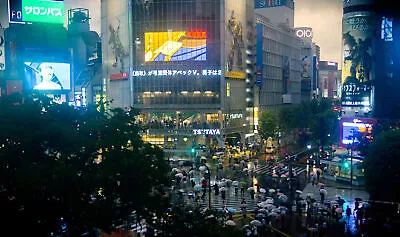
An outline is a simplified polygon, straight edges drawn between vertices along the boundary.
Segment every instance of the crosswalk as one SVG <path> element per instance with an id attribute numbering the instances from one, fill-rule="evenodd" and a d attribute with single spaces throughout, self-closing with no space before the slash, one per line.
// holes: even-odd
<path id="1" fill-rule="evenodd" d="M 257 206 L 257 203 L 261 202 L 261 196 L 255 195 L 253 200 L 251 197 L 250 192 L 246 191 L 242 195 L 239 189 L 238 194 L 235 194 L 234 187 L 228 187 L 226 190 L 226 196 L 225 200 L 222 199 L 221 194 L 215 195 L 214 189 L 212 189 L 211 196 L 211 209 L 222 210 L 226 208 L 229 209 L 235 209 L 239 213 L 241 212 L 242 200 L 245 199 L 246 203 L 246 211 L 251 212 L 255 210 Z M 187 192 L 183 197 L 183 201 L 186 205 L 190 205 L 194 207 L 206 208 L 209 204 L 209 196 L 208 191 L 204 196 L 204 197 L 197 200 L 191 195 L 187 195 Z"/>
<path id="2" fill-rule="evenodd" d="M 288 171 L 289 171 L 287 167 L 276 165 L 261 165 L 255 170 L 255 174 L 258 175 L 264 175 L 280 177 L 283 175 L 287 176 L 289 175 L 284 175 L 288 173 Z M 295 167 L 297 166 L 293 167 L 293 174 L 298 176 L 306 171 L 306 168 L 302 167 Z"/>

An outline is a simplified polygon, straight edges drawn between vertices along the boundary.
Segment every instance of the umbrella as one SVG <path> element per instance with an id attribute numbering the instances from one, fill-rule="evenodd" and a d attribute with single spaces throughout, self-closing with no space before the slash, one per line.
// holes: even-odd
<path id="1" fill-rule="evenodd" d="M 254 187 L 250 187 L 246 190 L 250 191 L 254 190 Z"/>
<path id="2" fill-rule="evenodd" d="M 178 192 L 182 193 L 186 192 L 182 189 L 178 190 Z"/>
<path id="3" fill-rule="evenodd" d="M 320 189 L 320 193 L 324 193 L 322 194 L 327 195 L 327 190 L 323 189 Z"/>
<path id="4" fill-rule="evenodd" d="M 270 211 L 273 212 L 279 213 L 282 211 L 278 208 L 275 208 Z"/>
<path id="5" fill-rule="evenodd" d="M 278 175 L 274 173 L 272 176 L 273 177 L 280 177 Z"/>
<path id="6" fill-rule="evenodd" d="M 228 211 L 232 213 L 236 213 L 238 211 L 234 208 L 233 208 L 229 207 L 231 208 L 227 208 Z"/>
<path id="7" fill-rule="evenodd" d="M 280 206 L 279 209 L 280 210 L 284 212 L 287 212 L 288 210 L 288 208 L 284 206 Z"/>
<path id="8" fill-rule="evenodd" d="M 200 166 L 199 169 L 201 171 L 205 171 L 206 167 L 204 166 Z"/>
<path id="9" fill-rule="evenodd" d="M 226 189 L 225 187 L 222 187 L 218 190 L 223 191 L 227 190 Z"/>
<path id="10" fill-rule="evenodd" d="M 364 207 L 370 207 L 370 203 L 366 202 L 362 202 L 361 205 Z"/>
<path id="11" fill-rule="evenodd" d="M 279 215 L 280 214 L 276 212 L 272 212 L 267 215 L 269 216 L 274 216 L 275 217 Z"/>
<path id="12" fill-rule="evenodd" d="M 313 195 L 313 193 L 307 193 L 306 197 L 307 196 L 308 197 L 312 197 Z"/>
<path id="13" fill-rule="evenodd" d="M 342 213 L 343 211 L 343 209 L 341 208 L 337 208 L 334 210 L 338 213 Z"/>
<path id="14" fill-rule="evenodd" d="M 261 184 L 260 183 L 256 183 L 255 186 L 261 186 Z"/>
<path id="15" fill-rule="evenodd" d="M 239 167 L 239 164 L 234 164 L 235 167 Z"/>
<path id="16" fill-rule="evenodd" d="M 266 215 L 262 213 L 260 213 L 256 215 L 256 219 L 257 218 L 261 219 L 266 217 Z M 264 208 L 264 210 L 265 210 L 265 209 Z"/>
<path id="17" fill-rule="evenodd" d="M 232 185 L 237 186 L 239 185 L 239 182 L 238 181 L 234 181 L 233 180 Z"/>
<path id="18" fill-rule="evenodd" d="M 288 198 L 286 195 L 283 195 L 279 196 L 279 199 L 284 202 L 285 202 L 289 199 Z"/>
<path id="19" fill-rule="evenodd" d="M 246 172 L 248 171 L 248 168 L 244 168 L 243 171 Z"/>
<path id="20" fill-rule="evenodd" d="M 320 186 L 324 186 L 324 183 L 320 182 L 317 184 Z"/>
<path id="21" fill-rule="evenodd" d="M 187 173 L 192 174 L 196 171 L 192 170 L 191 170 Z"/>
<path id="22" fill-rule="evenodd" d="M 296 194 L 297 193 L 301 194 L 303 192 L 300 190 L 296 190 Z"/>
<path id="23" fill-rule="evenodd" d="M 240 184 L 245 185 L 248 183 L 244 181 L 241 181 Z"/>
<path id="24" fill-rule="evenodd" d="M 279 177 L 285 178 L 286 176 L 287 175 L 283 174 Z"/>
<path id="25" fill-rule="evenodd" d="M 266 193 L 266 189 L 262 188 L 260 190 L 261 193 Z"/>
<path id="26" fill-rule="evenodd" d="M 203 187 L 199 184 L 198 184 L 194 186 L 194 189 L 197 190 L 201 190 L 202 188 Z"/>
<path id="27" fill-rule="evenodd" d="M 268 204 L 273 204 L 274 202 L 274 200 L 272 199 L 267 199 L 265 202 Z"/>
<path id="28" fill-rule="evenodd" d="M 182 172 L 177 168 L 173 168 L 172 171 L 173 172 Z"/>
<path id="29" fill-rule="evenodd" d="M 271 210 L 275 208 L 277 208 L 272 204 L 266 204 L 265 207 L 267 210 Z"/>
<path id="30" fill-rule="evenodd" d="M 269 189 L 269 193 L 274 193 L 275 191 L 275 189 Z"/>
<path id="31" fill-rule="evenodd" d="M 276 194 L 278 195 L 276 196 L 280 196 L 285 194 L 280 192 Z"/>
<path id="32" fill-rule="evenodd" d="M 183 174 L 182 173 L 178 173 L 174 176 L 179 177 L 183 177 Z"/>
<path id="33" fill-rule="evenodd" d="M 268 210 L 263 208 L 262 208 L 257 211 L 260 213 L 267 214 L 268 212 Z M 269 203 L 268 205 L 270 205 Z"/>
<path id="34" fill-rule="evenodd" d="M 229 183 L 233 183 L 234 182 L 230 179 L 226 179 L 225 182 Z"/>
<path id="35" fill-rule="evenodd" d="M 204 156 L 203 156 L 199 159 L 201 160 L 205 160 L 208 159 Z"/>
<path id="36" fill-rule="evenodd" d="M 254 220 L 250 222 L 251 225 L 256 226 L 260 226 L 263 224 L 261 222 L 257 220 Z"/>
<path id="37" fill-rule="evenodd" d="M 196 181 L 196 178 L 190 178 L 190 181 Z"/>
<path id="38" fill-rule="evenodd" d="M 338 204 L 338 202 L 333 200 L 334 201 L 329 202 L 332 204 Z"/>
<path id="39" fill-rule="evenodd" d="M 229 226 L 236 226 L 236 223 L 232 220 L 227 220 L 225 224 Z"/>
<path id="40" fill-rule="evenodd" d="M 359 202 L 363 200 L 360 198 L 354 198 L 356 199 L 354 200 Z"/>

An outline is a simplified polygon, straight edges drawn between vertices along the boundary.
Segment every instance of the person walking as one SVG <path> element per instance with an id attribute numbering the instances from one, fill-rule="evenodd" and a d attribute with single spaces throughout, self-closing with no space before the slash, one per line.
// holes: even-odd
<path id="1" fill-rule="evenodd" d="M 223 201 L 223 204 L 225 204 L 226 193 L 225 188 L 222 188 L 220 192 L 221 192 L 221 197 Z"/>
<path id="2" fill-rule="evenodd" d="M 241 196 L 244 196 L 245 192 L 245 187 L 243 184 L 241 187 Z"/>
<path id="3" fill-rule="evenodd" d="M 246 217 L 246 209 L 247 207 L 245 199 L 242 199 L 241 206 L 242 213 L 244 218 Z"/>
<path id="4" fill-rule="evenodd" d="M 215 195 L 219 195 L 219 188 L 216 182 L 214 185 Z"/>

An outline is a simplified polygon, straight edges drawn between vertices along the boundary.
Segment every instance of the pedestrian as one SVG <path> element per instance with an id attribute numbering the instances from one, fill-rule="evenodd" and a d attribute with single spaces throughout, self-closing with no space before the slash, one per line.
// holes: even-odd
<path id="1" fill-rule="evenodd" d="M 320 191 L 321 204 L 324 204 L 325 193 L 322 191 Z"/>
<path id="2" fill-rule="evenodd" d="M 194 188 L 195 184 L 195 182 L 192 178 L 191 183 L 192 188 Z"/>
<path id="3" fill-rule="evenodd" d="M 250 193 L 251 199 L 255 200 L 254 199 L 255 191 L 252 189 L 251 188 Z"/>
<path id="4" fill-rule="evenodd" d="M 241 195 L 243 196 L 245 192 L 245 188 L 243 184 L 241 187 Z"/>
<path id="5" fill-rule="evenodd" d="M 244 218 L 246 217 L 246 208 L 247 208 L 245 199 L 242 199 L 241 206 L 242 213 Z"/>
<path id="6" fill-rule="evenodd" d="M 216 182 L 214 185 L 215 195 L 219 195 L 219 188 Z"/>
<path id="7" fill-rule="evenodd" d="M 203 179 L 202 182 L 202 188 L 205 193 L 206 191 L 206 189 L 207 183 L 205 179 Z"/>
<path id="8" fill-rule="evenodd" d="M 339 196 L 337 201 L 339 205 L 339 207 L 343 208 L 343 204 L 346 202 Z"/>
<path id="9" fill-rule="evenodd" d="M 234 189 L 235 187 L 235 194 L 237 197 L 238 193 L 238 189 L 239 189 L 237 185 L 235 185 Z"/>
<path id="10" fill-rule="evenodd" d="M 223 201 L 223 203 L 225 203 L 226 193 L 225 189 L 223 188 L 221 191 L 221 197 Z"/>
<path id="11" fill-rule="evenodd" d="M 346 214 L 348 218 L 349 219 L 350 219 L 351 213 L 351 209 L 349 205 L 348 205 L 346 209 Z"/>
<path id="12" fill-rule="evenodd" d="M 313 173 L 311 176 L 312 185 L 314 188 L 315 184 L 315 176 Z"/>

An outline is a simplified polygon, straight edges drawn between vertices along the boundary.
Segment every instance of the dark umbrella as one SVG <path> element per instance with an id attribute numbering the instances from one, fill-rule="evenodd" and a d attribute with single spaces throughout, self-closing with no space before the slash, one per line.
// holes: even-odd
<path id="1" fill-rule="evenodd" d="M 363 200 L 360 198 L 355 198 L 355 201 L 361 202 Z"/>

